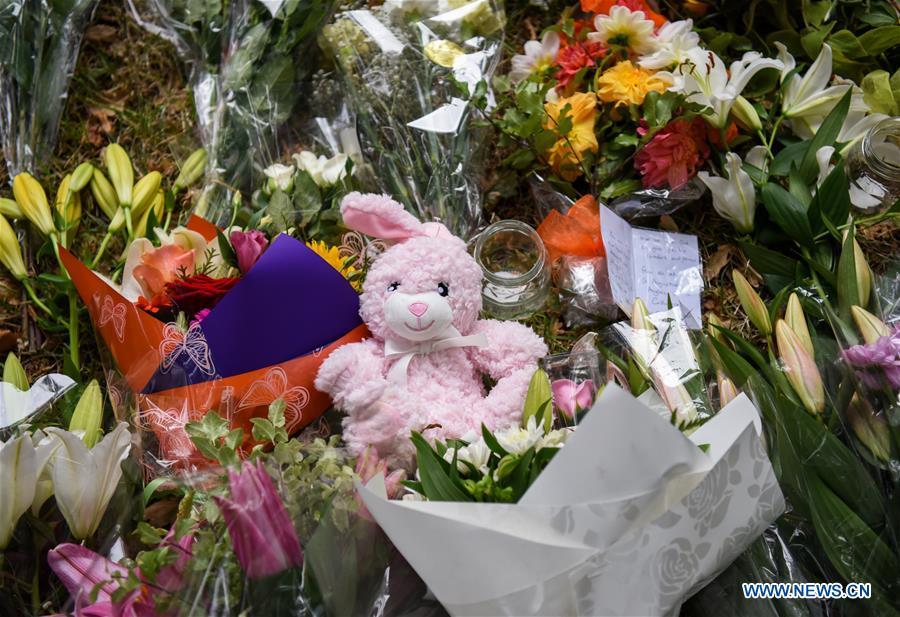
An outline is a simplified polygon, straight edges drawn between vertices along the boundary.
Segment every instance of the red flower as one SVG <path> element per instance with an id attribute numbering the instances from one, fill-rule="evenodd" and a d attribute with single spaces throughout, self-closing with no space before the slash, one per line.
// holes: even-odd
<path id="1" fill-rule="evenodd" d="M 191 317 L 202 310 L 213 308 L 217 303 L 241 279 L 235 278 L 225 278 L 215 279 L 204 274 L 200 274 L 176 280 L 166 285 L 166 293 L 178 310 L 184 312 L 186 316 Z"/>
<path id="2" fill-rule="evenodd" d="M 722 135 L 719 129 L 708 125 L 708 141 L 721 150 L 724 146 L 722 139 Z M 732 143 L 739 133 L 738 125 L 732 121 L 725 130 L 725 140 L 728 144 Z"/>
<path id="3" fill-rule="evenodd" d="M 557 71 L 556 78 L 558 82 L 556 87 L 558 91 L 565 90 L 578 73 L 583 69 L 597 66 L 594 59 L 601 58 L 606 52 L 606 48 L 601 43 L 587 42 L 574 42 L 560 49 L 557 56 Z"/>
<path id="4" fill-rule="evenodd" d="M 698 170 L 711 154 L 707 139 L 706 123 L 698 116 L 692 120 L 678 119 L 671 122 L 654 136 L 636 155 L 635 166 L 642 175 L 642 182 L 645 187 L 659 187 L 668 185 L 672 190 L 682 186 L 695 176 Z M 642 134 L 646 132 L 646 128 L 641 128 L 637 131 Z"/>

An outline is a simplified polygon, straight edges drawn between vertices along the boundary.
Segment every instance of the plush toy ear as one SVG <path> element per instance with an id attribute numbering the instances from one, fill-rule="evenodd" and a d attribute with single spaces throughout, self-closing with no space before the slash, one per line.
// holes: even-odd
<path id="1" fill-rule="evenodd" d="M 416 236 L 423 235 L 425 231 L 422 224 L 400 204 L 386 195 L 364 194 L 354 192 L 345 196 L 341 205 L 341 211 L 344 223 L 347 227 L 372 237 L 395 241 L 403 240 Z"/>

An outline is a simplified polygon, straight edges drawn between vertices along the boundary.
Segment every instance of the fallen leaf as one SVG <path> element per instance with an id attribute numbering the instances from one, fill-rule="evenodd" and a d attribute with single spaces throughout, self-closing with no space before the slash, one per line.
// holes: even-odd
<path id="1" fill-rule="evenodd" d="M 104 24 L 94 24 L 85 31 L 84 39 L 89 42 L 94 43 L 108 43 L 116 39 L 117 33 L 117 29 L 112 26 Z"/>
<path id="2" fill-rule="evenodd" d="M 667 215 L 661 215 L 659 222 L 659 228 L 666 231 L 673 232 L 679 232 L 679 227 L 671 216 Z"/>
<path id="3" fill-rule="evenodd" d="M 731 244 L 727 244 L 719 247 L 714 254 L 707 259 L 704 269 L 704 277 L 706 282 L 710 282 L 718 277 L 722 270 L 729 262 L 731 256 L 735 251 L 735 246 Z"/>
<path id="4" fill-rule="evenodd" d="M 89 117 L 86 129 L 88 141 L 95 146 L 101 146 L 108 142 L 108 137 L 113 133 L 113 121 L 116 116 L 116 112 L 107 108 L 100 108 L 88 107 Z"/>
<path id="5" fill-rule="evenodd" d="M 4 329 L 0 331 L 0 353 L 5 354 L 17 348 L 18 338 L 17 334 L 9 330 Z"/>

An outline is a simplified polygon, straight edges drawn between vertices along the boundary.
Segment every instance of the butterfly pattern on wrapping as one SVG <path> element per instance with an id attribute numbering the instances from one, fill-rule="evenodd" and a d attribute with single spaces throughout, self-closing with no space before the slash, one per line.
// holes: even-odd
<path id="1" fill-rule="evenodd" d="M 355 269 L 360 270 L 365 269 L 366 265 L 372 261 L 376 256 L 384 251 L 386 247 L 383 241 L 379 240 L 371 240 L 367 241 L 359 232 L 353 231 L 345 233 L 342 237 L 342 243 L 338 248 L 339 255 L 345 262 L 349 259 L 354 260 L 350 263 Z"/>
<path id="2" fill-rule="evenodd" d="M 196 456 L 197 452 L 195 447 L 185 429 L 186 425 L 190 422 L 201 420 L 201 414 L 187 408 L 187 402 L 183 400 L 181 409 L 169 408 L 164 410 L 154 403 L 148 397 L 142 397 L 141 404 L 141 421 L 156 434 L 160 447 L 160 455 L 165 458 L 159 463 L 174 463 Z"/>
<path id="3" fill-rule="evenodd" d="M 114 303 L 112 297 L 108 295 L 104 297 L 100 311 L 99 326 L 102 327 L 108 323 L 112 323 L 115 332 L 119 342 L 124 342 L 124 336 L 126 313 L 127 309 L 125 303 Z"/>
<path id="4" fill-rule="evenodd" d="M 252 383 L 238 404 L 238 410 L 272 405 L 271 404 L 280 398 L 285 404 L 285 429 L 290 433 L 297 427 L 302 419 L 302 411 L 308 403 L 310 398 L 309 392 L 305 387 L 299 386 L 291 387 L 285 372 L 281 367 L 272 367 L 263 378 Z"/>
<path id="5" fill-rule="evenodd" d="M 198 322 L 193 322 L 186 332 L 174 323 L 166 324 L 163 331 L 163 339 L 159 347 L 160 354 L 163 359 L 160 368 L 161 373 L 168 373 L 179 358 L 184 355 L 202 372 L 207 375 L 213 375 L 216 371 L 210 353 L 208 344 Z"/>

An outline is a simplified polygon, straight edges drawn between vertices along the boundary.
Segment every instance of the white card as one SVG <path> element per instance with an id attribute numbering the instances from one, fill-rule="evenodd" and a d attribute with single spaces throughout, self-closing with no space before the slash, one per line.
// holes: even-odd
<path id="1" fill-rule="evenodd" d="M 697 236 L 653 230 L 632 228 L 629 223 L 604 206 L 601 206 L 601 231 L 606 252 L 611 288 L 615 302 L 630 316 L 632 304 L 636 298 L 642 298 L 651 314 L 667 310 L 670 296 L 674 305 L 679 305 L 685 316 L 685 324 L 692 329 L 700 329 L 701 295 L 703 286 Z"/>

